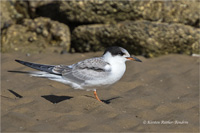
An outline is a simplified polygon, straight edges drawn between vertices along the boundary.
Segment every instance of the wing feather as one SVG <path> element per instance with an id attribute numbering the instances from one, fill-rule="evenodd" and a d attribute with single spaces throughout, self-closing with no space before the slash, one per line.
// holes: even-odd
<path id="1" fill-rule="evenodd" d="M 65 70 L 62 72 L 63 77 L 74 82 L 83 83 L 88 80 L 94 80 L 101 79 L 105 76 L 108 75 L 111 70 L 106 67 L 106 66 L 110 64 L 106 62 L 101 58 L 103 57 L 98 57 L 100 58 L 94 58 L 88 59 L 73 65 L 71 71 Z"/>

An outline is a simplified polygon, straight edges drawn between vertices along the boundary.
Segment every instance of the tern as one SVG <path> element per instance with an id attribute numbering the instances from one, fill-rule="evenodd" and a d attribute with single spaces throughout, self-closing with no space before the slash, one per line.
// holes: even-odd
<path id="1" fill-rule="evenodd" d="M 126 65 L 125 62 L 130 60 L 135 61 L 142 62 L 141 60 L 135 57 L 130 56 L 129 52 L 125 49 L 121 47 L 115 46 L 113 46 L 106 49 L 102 57 L 96 57 L 84 60 L 74 64 L 70 65 L 49 65 L 39 64 L 18 60 L 14 60 L 17 62 L 24 65 L 37 70 L 40 70 L 31 72 L 28 73 L 33 76 L 47 78 L 51 80 L 57 81 L 71 86 L 71 87 L 75 89 L 88 90 L 92 90 L 94 93 L 95 98 L 99 101 L 102 102 L 99 98 L 96 91 L 99 88 L 106 87 L 115 83 L 121 79 L 124 74 L 126 69 Z"/>

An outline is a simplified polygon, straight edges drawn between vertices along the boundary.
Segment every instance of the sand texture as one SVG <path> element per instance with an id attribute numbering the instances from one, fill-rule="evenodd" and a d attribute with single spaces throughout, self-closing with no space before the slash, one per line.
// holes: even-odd
<path id="1" fill-rule="evenodd" d="M 84 59 L 96 56 L 100 56 L 103 52 L 83 54 L 65 54 L 61 55 L 49 52 L 44 54 L 31 54 L 30 56 L 20 53 L 12 53 L 2 54 L 1 65 L 1 128 L 2 132 L 10 132 L 8 131 L 19 132 L 23 131 L 30 132 L 106 132 L 146 132 L 148 131 L 159 132 L 163 131 L 168 132 L 199 132 L 199 58 L 185 55 L 168 55 L 150 59 L 139 57 L 143 62 L 127 62 L 127 69 L 125 74 L 119 82 L 108 88 L 97 90 L 98 96 L 106 103 L 101 103 L 94 98 L 92 91 L 87 91 L 75 90 L 64 84 L 42 78 L 31 77 L 25 74 L 19 73 L 8 72 L 9 70 L 16 71 L 29 71 L 33 69 L 24 66 L 14 61 L 14 59 L 19 59 L 32 62 L 48 64 L 72 64 Z"/>

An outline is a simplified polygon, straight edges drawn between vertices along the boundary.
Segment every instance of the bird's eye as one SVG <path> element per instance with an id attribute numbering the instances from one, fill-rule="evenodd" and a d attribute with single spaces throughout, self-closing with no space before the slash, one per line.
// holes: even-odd
<path id="1" fill-rule="evenodd" d="M 122 56 L 126 53 L 120 52 L 117 54 Z"/>

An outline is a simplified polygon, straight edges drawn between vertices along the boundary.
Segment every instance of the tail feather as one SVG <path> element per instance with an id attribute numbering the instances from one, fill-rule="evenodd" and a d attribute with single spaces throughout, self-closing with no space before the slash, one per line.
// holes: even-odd
<path id="1" fill-rule="evenodd" d="M 52 71 L 55 66 L 56 65 L 45 65 L 33 63 L 23 61 L 19 60 L 14 60 L 17 62 L 24 65 L 32 68 L 38 70 L 50 73 L 60 75 L 57 73 L 55 73 Z"/>

